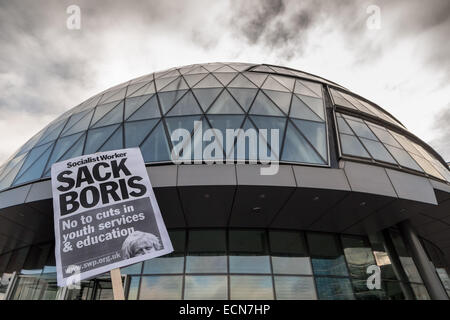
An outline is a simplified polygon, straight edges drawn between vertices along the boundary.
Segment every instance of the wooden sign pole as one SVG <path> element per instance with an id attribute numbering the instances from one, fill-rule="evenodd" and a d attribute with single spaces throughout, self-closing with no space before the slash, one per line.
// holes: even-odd
<path id="1" fill-rule="evenodd" d="M 120 268 L 115 268 L 110 271 L 112 285 L 114 300 L 125 300 L 123 287 L 121 275 Z"/>

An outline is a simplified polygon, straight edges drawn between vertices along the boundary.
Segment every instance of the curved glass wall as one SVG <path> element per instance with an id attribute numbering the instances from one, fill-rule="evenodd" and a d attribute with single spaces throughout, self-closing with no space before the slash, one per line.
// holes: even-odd
<path id="1" fill-rule="evenodd" d="M 216 64 L 195 65 L 169 70 L 139 78 L 117 86 L 91 98 L 59 117 L 31 139 L 12 156 L 0 169 L 0 190 L 50 176 L 50 168 L 53 163 L 81 155 L 122 148 L 140 147 L 147 163 L 170 162 L 173 146 L 179 140 L 171 140 L 171 134 L 178 128 L 186 129 L 191 135 L 200 135 L 201 142 L 193 140 L 193 148 L 204 147 L 211 141 L 218 145 L 211 154 L 200 153 L 201 160 L 197 154 L 178 154 L 183 160 L 264 161 L 268 159 L 325 166 L 329 164 L 327 128 L 322 84 L 277 74 L 246 71 L 251 65 L 234 63 L 230 64 Z M 248 129 L 267 130 L 267 136 L 254 137 L 249 133 Z M 240 138 L 246 141 L 247 147 L 243 153 L 238 142 Z M 211 128 L 217 129 L 206 140 L 204 132 Z M 227 129 L 235 131 L 228 137 Z M 278 135 L 273 135 L 274 130 L 278 130 Z M 248 146 L 258 146 L 254 150 Z M 202 125 L 193 127 L 196 122 Z"/>
<path id="2" fill-rule="evenodd" d="M 450 171 L 427 151 L 422 147 L 405 136 L 394 131 L 383 127 L 369 121 L 342 113 L 336 112 L 336 118 L 342 155 L 367 159 L 383 164 L 392 165 L 416 171 L 450 183 Z"/>
<path id="3" fill-rule="evenodd" d="M 428 295 L 419 274 L 406 249 L 396 234 L 392 235 L 403 269 L 409 277 L 402 279 L 394 272 L 389 255 L 385 251 L 383 238 L 369 239 L 365 237 L 324 233 L 255 229 L 182 229 L 169 231 L 175 251 L 169 255 L 149 260 L 121 269 L 128 299 L 218 299 L 256 299 L 332 300 L 375 299 L 405 299 L 405 287 L 413 290 L 417 299 L 429 299 Z M 67 299 L 112 299 L 112 291 L 108 274 L 82 282 L 79 289 L 68 290 L 63 294 L 57 290 L 53 244 L 45 244 L 25 248 L 0 256 L 0 265 L 3 282 L 3 296 L 9 286 L 8 298 L 13 299 L 54 299 L 58 296 Z M 368 288 L 368 279 L 371 274 L 367 268 L 377 266 L 381 269 L 379 288 Z M 14 271 L 18 273 L 11 285 L 6 282 Z"/>

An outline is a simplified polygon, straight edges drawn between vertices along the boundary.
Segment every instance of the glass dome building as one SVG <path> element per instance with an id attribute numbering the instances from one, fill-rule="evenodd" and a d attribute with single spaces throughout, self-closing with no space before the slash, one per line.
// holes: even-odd
<path id="1" fill-rule="evenodd" d="M 449 268 L 450 244 L 450 172 L 446 163 L 432 148 L 411 133 L 394 117 L 379 106 L 335 83 L 311 74 L 280 66 L 240 63 L 208 63 L 169 69 L 131 80 L 99 93 L 64 113 L 44 128 L 13 154 L 0 168 L 0 298 L 9 299 L 110 299 L 112 295 L 108 275 L 82 282 L 81 289 L 57 289 L 54 262 L 53 215 L 49 169 L 53 163 L 78 156 L 103 151 L 134 147 L 141 149 L 163 217 L 175 248 L 175 253 L 122 269 L 127 299 L 447 299 L 450 292 Z M 172 134 L 182 127 L 193 137 L 193 151 L 177 153 L 182 163 L 172 161 L 178 140 Z M 371 289 L 367 286 L 370 265 L 380 267 L 381 288 Z M 275 175 L 260 175 L 260 169 L 275 161 L 280 165 Z M 249 129 L 278 133 L 253 140 Z M 212 140 L 217 142 L 214 152 L 194 152 L 199 148 L 204 151 Z M 206 141 L 203 132 L 214 129 Z M 238 141 L 249 141 L 242 149 Z"/>

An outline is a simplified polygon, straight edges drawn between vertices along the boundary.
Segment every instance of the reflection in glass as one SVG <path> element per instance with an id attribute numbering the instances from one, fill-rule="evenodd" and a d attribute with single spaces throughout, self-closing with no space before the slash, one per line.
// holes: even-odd
<path id="1" fill-rule="evenodd" d="M 253 230 L 234 230 L 229 232 L 229 247 L 230 255 L 229 259 L 230 269 L 230 273 L 270 273 L 270 260 L 268 254 L 267 240 L 265 231 Z"/>
<path id="2" fill-rule="evenodd" d="M 227 273 L 226 241 L 226 234 L 225 230 L 194 230 L 189 232 L 188 253 L 186 260 L 186 273 Z"/>
<path id="3" fill-rule="evenodd" d="M 129 285 L 128 292 L 127 300 L 137 300 L 138 296 L 139 284 L 140 280 L 140 276 L 132 276 L 134 277 L 130 277 L 130 281 Z"/>
<path id="4" fill-rule="evenodd" d="M 181 299 L 182 276 L 142 276 L 139 298 L 141 300 L 174 300 Z"/>
<path id="5" fill-rule="evenodd" d="M 314 274 L 321 275 L 329 275 L 348 276 L 348 272 L 342 252 L 335 235 L 330 234 L 312 233 L 307 233 L 307 239 L 310 249 L 311 258 Z"/>
<path id="6" fill-rule="evenodd" d="M 317 292 L 318 296 L 320 300 L 353 300 L 354 298 L 351 284 L 349 279 L 345 278 L 316 277 L 315 277 Z"/>
<path id="7" fill-rule="evenodd" d="M 316 300 L 317 298 L 314 285 L 314 281 L 313 277 L 304 277 L 282 276 L 275 276 L 274 280 L 275 284 L 276 298 L 279 300 Z"/>
<path id="8" fill-rule="evenodd" d="M 367 278 L 367 268 L 372 265 L 376 264 L 370 245 L 362 238 L 358 237 L 342 236 L 342 241 L 344 249 L 345 258 L 346 258 L 350 274 L 353 277 L 363 278 Z"/>
<path id="9" fill-rule="evenodd" d="M 270 300 L 274 299 L 273 294 L 272 280 L 271 276 L 239 276 L 230 276 L 230 298 L 233 300 Z"/>
<path id="10" fill-rule="evenodd" d="M 227 276 L 186 276 L 185 281 L 185 290 L 184 299 L 189 300 L 227 300 Z"/>

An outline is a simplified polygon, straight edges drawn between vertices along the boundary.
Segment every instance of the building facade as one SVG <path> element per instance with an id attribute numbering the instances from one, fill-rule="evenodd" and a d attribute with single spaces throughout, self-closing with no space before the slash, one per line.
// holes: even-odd
<path id="1" fill-rule="evenodd" d="M 78 156 L 103 151 L 134 147 L 141 149 L 152 184 L 175 250 L 169 255 L 121 269 L 127 299 L 447 299 L 450 292 L 450 172 L 446 163 L 432 148 L 411 133 L 394 117 L 377 105 L 339 85 L 323 78 L 293 69 L 271 65 L 238 63 L 210 63 L 169 69 L 131 80 L 99 93 L 63 114 L 34 136 L 0 167 L 0 299 L 112 299 L 111 282 L 107 274 L 81 283 L 79 288 L 57 288 L 54 257 L 54 240 L 50 169 L 53 163 Z M 182 128 L 191 138 L 186 144 L 173 133 Z"/>

